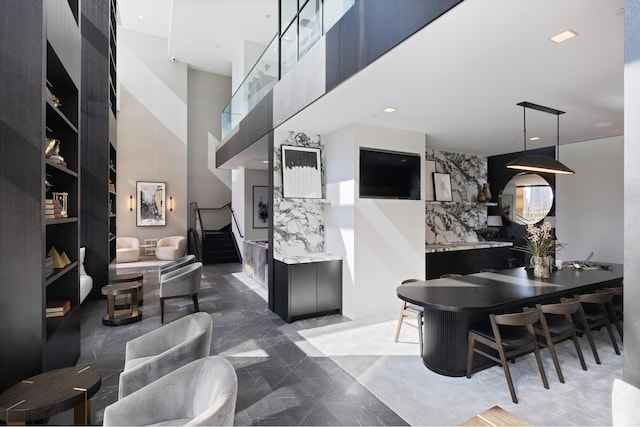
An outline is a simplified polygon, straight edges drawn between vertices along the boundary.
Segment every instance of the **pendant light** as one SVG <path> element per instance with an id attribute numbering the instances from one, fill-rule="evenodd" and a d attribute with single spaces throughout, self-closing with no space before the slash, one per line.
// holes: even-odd
<path id="1" fill-rule="evenodd" d="M 556 153 L 556 157 L 559 157 L 559 116 L 566 112 L 524 101 L 516 104 L 523 107 L 524 137 L 524 156 L 517 158 L 506 165 L 507 168 L 533 172 L 560 174 L 574 174 L 575 172 L 557 160 L 548 156 L 536 155 L 527 155 L 526 144 L 527 139 L 526 132 L 526 109 L 529 108 L 555 115 L 557 118 L 557 130 Z"/>

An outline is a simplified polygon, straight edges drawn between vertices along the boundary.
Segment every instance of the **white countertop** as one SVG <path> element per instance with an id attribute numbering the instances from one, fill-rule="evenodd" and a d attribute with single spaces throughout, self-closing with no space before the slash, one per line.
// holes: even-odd
<path id="1" fill-rule="evenodd" d="M 282 254 L 276 253 L 274 255 L 274 259 L 287 264 L 296 264 L 318 262 L 340 260 L 342 260 L 342 256 L 328 253 L 315 253 L 293 254 Z"/>
<path id="2" fill-rule="evenodd" d="M 487 248 L 504 247 L 513 246 L 513 242 L 493 241 L 480 241 L 478 242 L 461 242 L 457 243 L 435 244 L 429 244 L 425 246 L 425 252 L 428 253 L 440 252 L 455 251 Z"/>

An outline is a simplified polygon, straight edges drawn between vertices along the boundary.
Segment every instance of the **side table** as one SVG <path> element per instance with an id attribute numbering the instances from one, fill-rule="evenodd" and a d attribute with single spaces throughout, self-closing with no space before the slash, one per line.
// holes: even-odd
<path id="1" fill-rule="evenodd" d="M 123 283 L 132 282 L 140 282 L 141 286 L 138 295 L 138 306 L 143 306 L 143 285 L 144 281 L 143 278 L 143 274 L 139 273 L 123 273 L 121 274 L 111 274 L 109 277 L 109 284 Z M 125 300 L 125 303 L 115 307 L 117 308 L 124 308 L 128 305 Z"/>
<path id="2" fill-rule="evenodd" d="M 102 320 L 104 325 L 113 326 L 128 324 L 139 321 L 143 315 L 138 308 L 138 295 L 142 288 L 142 282 L 124 282 L 111 284 L 107 285 L 102 288 L 102 294 L 107 296 L 107 314 L 104 315 Z M 130 304 L 123 309 L 116 309 L 115 304 L 115 298 L 119 295 L 128 295 L 130 298 Z"/>
<path id="3" fill-rule="evenodd" d="M 39 423 L 58 413 L 74 408 L 74 424 L 79 425 L 90 425 L 90 399 L 99 389 L 101 385 L 101 377 L 99 371 L 90 365 L 76 366 L 48 371 L 19 382 L 8 389 L 0 396 L 0 419 L 8 425 L 24 425 L 28 422 L 33 423 Z"/>

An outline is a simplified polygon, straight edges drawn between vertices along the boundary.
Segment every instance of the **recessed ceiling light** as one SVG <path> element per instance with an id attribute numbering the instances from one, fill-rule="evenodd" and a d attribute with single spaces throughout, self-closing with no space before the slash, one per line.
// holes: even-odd
<path id="1" fill-rule="evenodd" d="M 143 20 L 144 18 L 144 16 L 140 15 L 138 15 L 138 19 Z"/>
<path id="2" fill-rule="evenodd" d="M 542 139 L 540 137 L 534 136 L 536 137 L 532 137 L 531 136 L 530 141 L 534 141 Z"/>
<path id="3" fill-rule="evenodd" d="M 561 43 L 574 37 L 578 35 L 578 33 L 573 30 L 569 29 L 568 29 L 564 31 L 551 37 L 550 36 L 550 40 L 556 43 Z"/>
<path id="4" fill-rule="evenodd" d="M 388 107 L 383 110 L 383 111 L 387 113 L 391 113 L 396 111 L 396 108 L 390 107 Z"/>

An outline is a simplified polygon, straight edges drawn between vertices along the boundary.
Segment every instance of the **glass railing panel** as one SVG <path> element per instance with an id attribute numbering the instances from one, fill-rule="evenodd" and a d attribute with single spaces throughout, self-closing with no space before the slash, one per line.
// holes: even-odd
<path id="1" fill-rule="evenodd" d="M 324 0 L 324 34 L 355 4 L 355 0 Z"/>
<path id="2" fill-rule="evenodd" d="M 297 22 L 293 23 L 281 38 L 281 78 L 291 69 L 294 67 L 297 62 L 298 56 L 298 45 Z"/>
<path id="3" fill-rule="evenodd" d="M 298 0 L 281 0 L 280 3 L 281 28 L 280 31 L 283 32 L 285 31 L 296 15 L 298 11 Z"/>
<path id="4" fill-rule="evenodd" d="M 299 17 L 299 59 L 303 57 L 308 50 L 322 37 L 322 19 L 321 0 L 309 0 L 308 2 L 300 12 Z"/>

